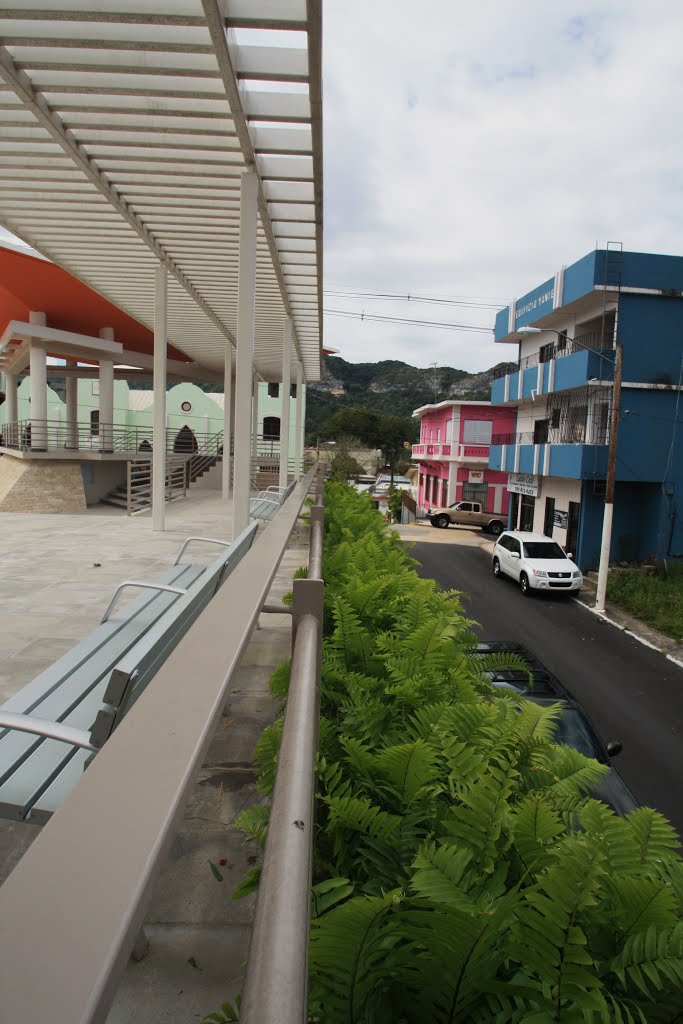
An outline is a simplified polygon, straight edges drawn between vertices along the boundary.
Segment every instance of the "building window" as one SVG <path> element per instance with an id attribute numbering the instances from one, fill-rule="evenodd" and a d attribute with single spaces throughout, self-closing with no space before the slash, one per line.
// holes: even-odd
<path id="1" fill-rule="evenodd" d="M 181 410 L 184 412 L 190 412 L 192 407 L 190 402 L 188 401 L 183 401 L 181 404 Z"/>
<path id="2" fill-rule="evenodd" d="M 433 428 L 430 428 L 429 435 L 429 439 L 430 443 L 433 442 L 433 438 L 434 434 Z"/>
<path id="3" fill-rule="evenodd" d="M 296 384 L 291 384 L 290 387 L 290 398 L 295 398 L 297 397 Z"/>
<path id="4" fill-rule="evenodd" d="M 268 397 L 277 399 L 279 396 L 279 383 L 269 383 L 267 387 L 268 387 Z"/>
<path id="5" fill-rule="evenodd" d="M 572 412 L 572 421 L 570 427 L 570 435 L 571 443 L 584 443 L 586 432 L 586 421 L 588 409 L 586 405 L 579 405 Z"/>
<path id="6" fill-rule="evenodd" d="M 99 410 L 92 410 L 90 414 L 90 434 L 94 437 L 99 436 Z"/>
<path id="7" fill-rule="evenodd" d="M 536 420 L 534 424 L 533 441 L 534 444 L 544 444 L 548 442 L 549 424 L 549 419 L 544 419 L 542 420 Z"/>
<path id="8" fill-rule="evenodd" d="M 453 436 L 453 419 L 447 419 L 445 427 L 445 439 L 446 443 L 452 442 Z"/>
<path id="9" fill-rule="evenodd" d="M 440 428 L 437 428 L 436 431 L 436 442 L 439 443 L 440 443 Z"/>
<path id="10" fill-rule="evenodd" d="M 566 329 L 558 334 L 556 345 L 557 352 L 563 352 L 566 350 L 568 338 L 568 335 Z"/>
<path id="11" fill-rule="evenodd" d="M 555 346 L 554 343 L 549 343 L 542 346 L 539 351 L 539 362 L 544 363 L 549 362 L 553 358 Z"/>
<path id="12" fill-rule="evenodd" d="M 545 501 L 545 512 L 543 533 L 549 537 L 553 536 L 555 506 L 555 498 L 547 497 Z"/>
<path id="13" fill-rule="evenodd" d="M 465 420 L 463 428 L 463 439 L 464 443 L 469 444 L 490 445 L 492 434 L 492 420 Z"/>
<path id="14" fill-rule="evenodd" d="M 280 417 L 270 416 L 263 419 L 263 437 L 273 440 L 280 440 Z"/>
<path id="15" fill-rule="evenodd" d="M 552 410 L 550 420 L 550 426 L 554 429 L 560 428 L 561 410 L 558 408 Z"/>
<path id="16" fill-rule="evenodd" d="M 486 510 L 488 494 L 488 484 L 484 483 L 464 483 L 462 491 L 463 499 L 480 503 L 483 510 Z"/>
<path id="17" fill-rule="evenodd" d="M 609 403 L 601 403 L 597 406 L 596 427 L 596 435 L 593 442 L 598 445 L 603 445 L 607 443 L 609 408 Z"/>

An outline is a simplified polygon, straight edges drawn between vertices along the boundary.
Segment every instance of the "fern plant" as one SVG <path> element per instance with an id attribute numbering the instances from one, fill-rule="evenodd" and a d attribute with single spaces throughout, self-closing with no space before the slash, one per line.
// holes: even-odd
<path id="1" fill-rule="evenodd" d="M 461 597 L 417 576 L 412 559 L 367 500 L 343 484 L 326 487 L 324 566 L 326 580 L 316 830 L 310 954 L 310 1018 L 332 1024 L 407 1024 L 468 1022 L 597 1024 L 603 1021 L 683 1021 L 683 867 L 674 830 L 658 812 L 643 807 L 620 819 L 590 794 L 608 768 L 554 742 L 559 707 L 541 707 L 515 695 L 493 690 L 484 673 L 497 668 L 524 668 L 518 655 L 503 653 L 473 659 L 474 626 L 463 613 Z M 261 792 L 272 793 L 281 724 L 265 731 L 257 750 Z M 265 810 L 241 820 L 248 836 L 263 842 Z M 286 666 L 275 672 L 271 688 L 284 700 L 290 671 Z"/>

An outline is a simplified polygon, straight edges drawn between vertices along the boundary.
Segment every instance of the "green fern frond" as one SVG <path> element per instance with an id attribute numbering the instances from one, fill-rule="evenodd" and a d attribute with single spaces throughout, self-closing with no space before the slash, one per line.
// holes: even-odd
<path id="1" fill-rule="evenodd" d="M 496 848 L 508 810 L 508 801 L 518 773 L 512 763 L 496 765 L 491 763 L 487 774 L 472 784 L 461 796 L 462 803 L 453 807 L 443 824 L 447 833 L 455 837 L 459 843 L 465 843 L 474 853 L 476 862 L 483 874 L 492 873 L 497 858 Z"/>
<path id="2" fill-rule="evenodd" d="M 235 820 L 235 827 L 244 833 L 247 841 L 255 841 L 263 849 L 266 842 L 270 809 L 268 805 L 260 804 L 242 811 Z"/>
<path id="3" fill-rule="evenodd" d="M 280 663 L 275 669 L 271 675 L 268 683 L 271 694 L 275 699 L 286 700 L 289 690 L 291 671 L 291 662 L 289 659 Z"/>
<path id="4" fill-rule="evenodd" d="M 655 864 L 663 860 L 670 860 L 672 856 L 680 847 L 680 840 L 675 830 L 663 815 L 651 808 L 643 807 L 631 812 L 625 819 L 637 844 L 640 862 L 642 865 Z"/>
<path id="5" fill-rule="evenodd" d="M 371 751 L 368 745 L 361 740 L 344 734 L 340 739 L 341 745 L 345 752 L 344 761 L 348 764 L 356 778 L 362 782 L 371 782 L 376 772 L 376 757 Z"/>
<path id="6" fill-rule="evenodd" d="M 511 817 L 509 827 L 512 834 L 514 847 L 527 871 L 531 873 L 547 865 L 551 858 L 551 850 L 560 836 L 564 834 L 565 827 L 557 814 L 541 795 L 531 795 L 519 803 Z"/>
<path id="7" fill-rule="evenodd" d="M 259 770 L 258 787 L 260 792 L 266 796 L 272 795 L 276 777 L 278 760 L 282 737 L 284 720 L 282 716 L 264 730 L 255 747 L 254 760 Z"/>
<path id="8" fill-rule="evenodd" d="M 580 912 L 597 905 L 605 876 L 603 862 L 592 845 L 575 838 L 572 842 L 565 843 L 554 863 L 539 878 L 536 884 L 526 889 L 511 932 L 507 954 L 521 966 L 517 977 L 529 986 L 537 985 L 539 993 L 539 1007 L 554 1013 L 548 1020 L 571 1020 L 571 1014 L 562 1016 L 560 1011 L 572 1009 L 584 1011 L 600 1010 L 603 1004 L 601 995 L 602 983 L 587 944 L 586 935 L 580 923 Z"/>
<path id="9" fill-rule="evenodd" d="M 436 903 L 441 903 L 469 913 L 476 912 L 476 903 L 466 894 L 471 884 L 467 871 L 472 859 L 472 851 L 455 845 L 438 845 L 434 842 L 427 842 L 420 849 L 413 863 L 413 872 L 410 882 L 411 888 L 421 897 Z"/>
<path id="10" fill-rule="evenodd" d="M 619 955 L 615 957 L 609 965 L 612 972 L 619 980 L 624 989 L 634 995 L 641 993 L 648 998 L 657 998 L 662 991 L 668 989 L 680 994 L 683 990 L 683 922 L 679 921 L 670 928 L 660 929 L 653 925 L 628 939 Z"/>
<path id="11" fill-rule="evenodd" d="M 358 671 L 371 675 L 373 667 L 374 641 L 371 635 L 361 624 L 359 617 L 347 601 L 340 597 L 333 600 L 333 613 L 335 624 L 335 629 L 328 643 L 330 649 L 338 655 L 347 670 Z"/>
<path id="12" fill-rule="evenodd" d="M 616 924 L 626 939 L 653 926 L 664 928 L 673 926 L 677 917 L 676 899 L 671 887 L 658 879 L 642 878 L 625 876 L 612 878 L 607 886 L 614 901 Z"/>
<path id="13" fill-rule="evenodd" d="M 399 816 L 387 813 L 367 799 L 345 796 L 341 797 L 326 797 L 325 801 L 328 806 L 328 830 L 339 829 L 365 833 L 376 838 L 388 839 L 399 830 L 400 822 Z"/>
<path id="14" fill-rule="evenodd" d="M 328 1024 L 358 1024 L 372 1019 L 372 1010 L 381 1001 L 384 987 L 381 980 L 390 960 L 392 950 L 401 937 L 389 927 L 391 917 L 400 895 L 388 894 L 380 897 L 354 897 L 312 923 L 309 952 L 311 984 L 310 1015 Z"/>
<path id="15" fill-rule="evenodd" d="M 387 779 L 403 808 L 409 807 L 416 799 L 427 785 L 437 777 L 437 752 L 423 740 L 418 739 L 414 742 L 394 745 L 379 752 L 375 760 L 377 770 Z"/>
<path id="16" fill-rule="evenodd" d="M 348 878 L 340 877 L 326 879 L 312 886 L 311 893 L 311 918 L 315 919 L 321 917 L 333 907 L 344 901 L 353 894 L 355 886 Z"/>
<path id="17" fill-rule="evenodd" d="M 553 778 L 547 789 L 548 794 L 569 796 L 580 795 L 588 792 L 609 772 L 609 767 L 586 757 L 574 749 L 564 746 L 555 746 L 550 750 L 549 770 Z"/>

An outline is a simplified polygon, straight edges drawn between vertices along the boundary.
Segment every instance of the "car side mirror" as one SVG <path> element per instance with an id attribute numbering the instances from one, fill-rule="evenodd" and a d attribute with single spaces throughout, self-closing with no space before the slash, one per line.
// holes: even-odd
<path id="1" fill-rule="evenodd" d="M 622 750 L 622 742 L 617 740 L 608 742 L 606 747 L 607 753 L 609 757 L 614 757 L 618 755 Z"/>
<path id="2" fill-rule="evenodd" d="M 573 553 L 569 552 L 566 552 L 566 557 L 569 559 L 573 559 Z"/>

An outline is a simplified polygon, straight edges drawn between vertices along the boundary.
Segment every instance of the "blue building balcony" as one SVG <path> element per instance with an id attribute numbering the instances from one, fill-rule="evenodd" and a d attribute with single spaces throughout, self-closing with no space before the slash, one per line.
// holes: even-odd
<path id="1" fill-rule="evenodd" d="M 543 475 L 577 480 L 588 479 L 606 479 L 608 445 L 571 444 L 530 444 L 531 434 L 512 434 L 508 444 L 491 444 L 489 459 L 489 468 L 509 473 L 514 472 Z M 546 470 L 546 448 L 549 448 Z M 519 458 L 516 458 L 516 448 L 519 447 Z"/>
<path id="2" fill-rule="evenodd" d="M 577 338 L 577 342 L 569 341 L 565 348 L 556 350 L 552 359 L 539 363 L 539 351 L 524 358 L 518 371 L 493 379 L 491 398 L 491 403 L 495 405 L 533 397 L 534 393 L 539 395 L 558 392 L 583 386 L 594 380 L 612 380 L 614 369 L 614 352 L 610 349 L 585 349 L 576 344 L 582 340 Z"/>

